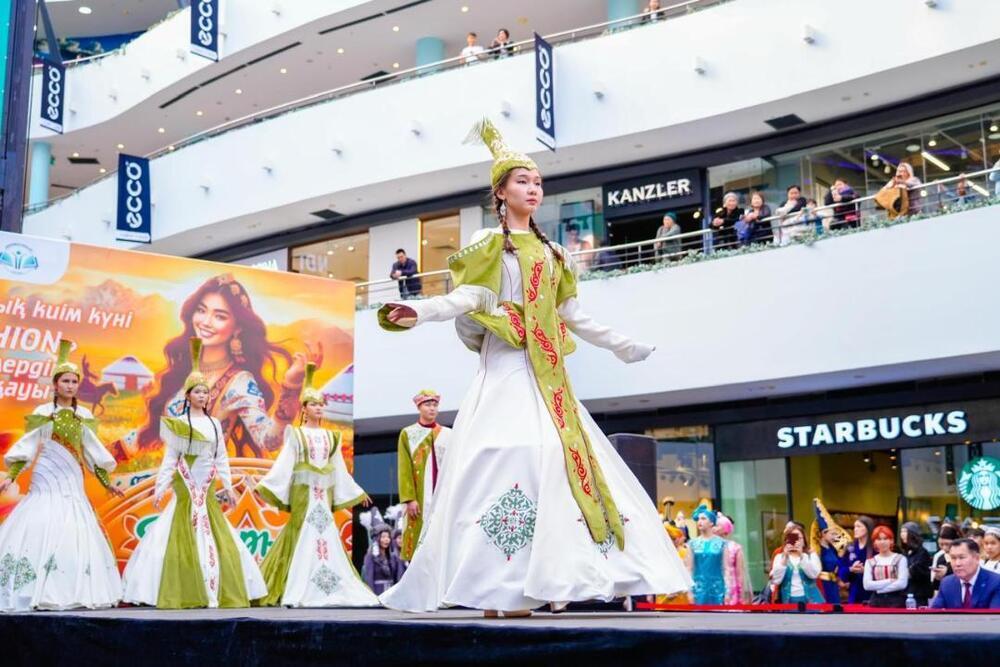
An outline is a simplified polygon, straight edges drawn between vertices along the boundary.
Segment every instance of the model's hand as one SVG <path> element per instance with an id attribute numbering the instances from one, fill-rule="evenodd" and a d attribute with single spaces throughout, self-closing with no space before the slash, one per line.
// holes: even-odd
<path id="1" fill-rule="evenodd" d="M 124 497 L 124 492 L 118 488 L 114 486 L 108 486 L 107 491 L 113 496 L 119 498 Z"/>
<path id="2" fill-rule="evenodd" d="M 390 322 L 405 327 L 411 327 L 415 325 L 417 318 L 417 313 L 413 308 L 403 305 L 393 305 L 387 317 Z"/>
<path id="3" fill-rule="evenodd" d="M 420 514 L 420 507 L 416 501 L 411 501 L 407 503 L 406 511 L 409 518 L 417 518 Z"/>
<path id="4" fill-rule="evenodd" d="M 373 502 L 371 498 L 371 497 L 366 494 L 364 498 L 361 502 L 362 507 L 367 508 L 372 506 Z"/>
<path id="5" fill-rule="evenodd" d="M 647 345 L 642 343 L 634 342 L 624 350 L 615 351 L 615 356 L 625 363 L 633 363 L 645 360 L 656 349 L 655 346 Z"/>
<path id="6" fill-rule="evenodd" d="M 160 510 L 163 502 L 163 495 L 154 496 L 152 504 L 154 509 Z"/>
<path id="7" fill-rule="evenodd" d="M 5 477 L 4 479 L 0 480 L 0 496 L 14 483 L 10 479 Z"/>

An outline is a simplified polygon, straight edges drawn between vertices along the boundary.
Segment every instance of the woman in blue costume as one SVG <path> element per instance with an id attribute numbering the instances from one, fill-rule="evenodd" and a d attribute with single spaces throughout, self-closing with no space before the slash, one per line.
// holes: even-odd
<path id="1" fill-rule="evenodd" d="M 843 559 L 851 539 L 846 531 L 833 520 L 820 499 L 814 498 L 815 519 L 812 524 L 810 532 L 810 550 L 819 555 L 821 570 L 819 577 L 822 592 L 826 602 L 832 604 L 840 604 L 841 575 Z"/>
<path id="2" fill-rule="evenodd" d="M 689 546 L 692 559 L 694 586 L 692 591 L 695 604 L 712 605 L 721 605 L 725 603 L 726 587 L 723 566 L 723 555 L 726 545 L 726 541 L 712 533 L 717 520 L 717 513 L 703 505 L 697 508 L 692 515 L 696 523 L 699 535 L 690 541 Z"/>

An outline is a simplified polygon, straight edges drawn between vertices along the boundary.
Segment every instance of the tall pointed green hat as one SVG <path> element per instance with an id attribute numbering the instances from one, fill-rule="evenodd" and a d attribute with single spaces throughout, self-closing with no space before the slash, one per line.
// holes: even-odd
<path id="1" fill-rule="evenodd" d="M 210 388 L 207 378 L 200 370 L 200 358 L 203 345 L 203 341 L 197 336 L 189 337 L 190 353 L 192 369 L 185 381 L 183 388 L 185 394 L 192 390 L 195 386 L 202 386 Z"/>
<path id="2" fill-rule="evenodd" d="M 309 362 L 306 366 L 303 388 L 300 397 L 300 401 L 302 405 L 310 403 L 316 403 L 325 404 L 325 400 L 323 394 L 317 389 L 313 387 L 315 372 L 317 368 L 315 363 Z"/>
<path id="3" fill-rule="evenodd" d="M 79 366 L 69 360 L 69 355 L 72 349 L 73 345 L 72 341 L 65 339 L 60 339 L 59 344 L 56 364 L 54 368 L 52 377 L 54 382 L 57 376 L 66 373 L 71 373 L 75 374 L 81 378 L 81 372 Z"/>
<path id="4" fill-rule="evenodd" d="M 490 173 L 492 187 L 496 188 L 506 173 L 515 168 L 537 169 L 537 165 L 528 155 L 514 151 L 507 145 L 498 129 L 487 117 L 474 125 L 464 143 L 483 143 L 488 147 L 495 160 Z"/>

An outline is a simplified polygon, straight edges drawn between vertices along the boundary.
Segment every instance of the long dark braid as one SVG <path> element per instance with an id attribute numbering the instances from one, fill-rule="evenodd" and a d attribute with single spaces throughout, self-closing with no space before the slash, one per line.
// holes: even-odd
<path id="1" fill-rule="evenodd" d="M 560 251 L 551 243 L 546 234 L 544 234 L 535 222 L 532 216 L 529 220 L 529 227 L 534 233 L 536 237 L 540 240 L 542 244 L 548 248 L 561 264 L 564 260 L 564 259 Z"/>
<path id="2" fill-rule="evenodd" d="M 506 215 L 504 210 L 505 203 L 497 194 L 496 188 L 493 192 L 493 203 L 495 212 L 502 229 L 504 237 L 504 251 L 515 256 L 517 251 L 510 237 L 511 233 L 506 220 Z"/>

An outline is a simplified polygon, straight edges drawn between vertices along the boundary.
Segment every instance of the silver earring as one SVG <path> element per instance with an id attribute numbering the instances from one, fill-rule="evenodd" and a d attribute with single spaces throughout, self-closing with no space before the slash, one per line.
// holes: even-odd
<path id="1" fill-rule="evenodd" d="M 507 207 L 505 202 L 502 202 L 500 206 L 499 211 L 501 219 L 505 220 L 507 213 Z"/>

